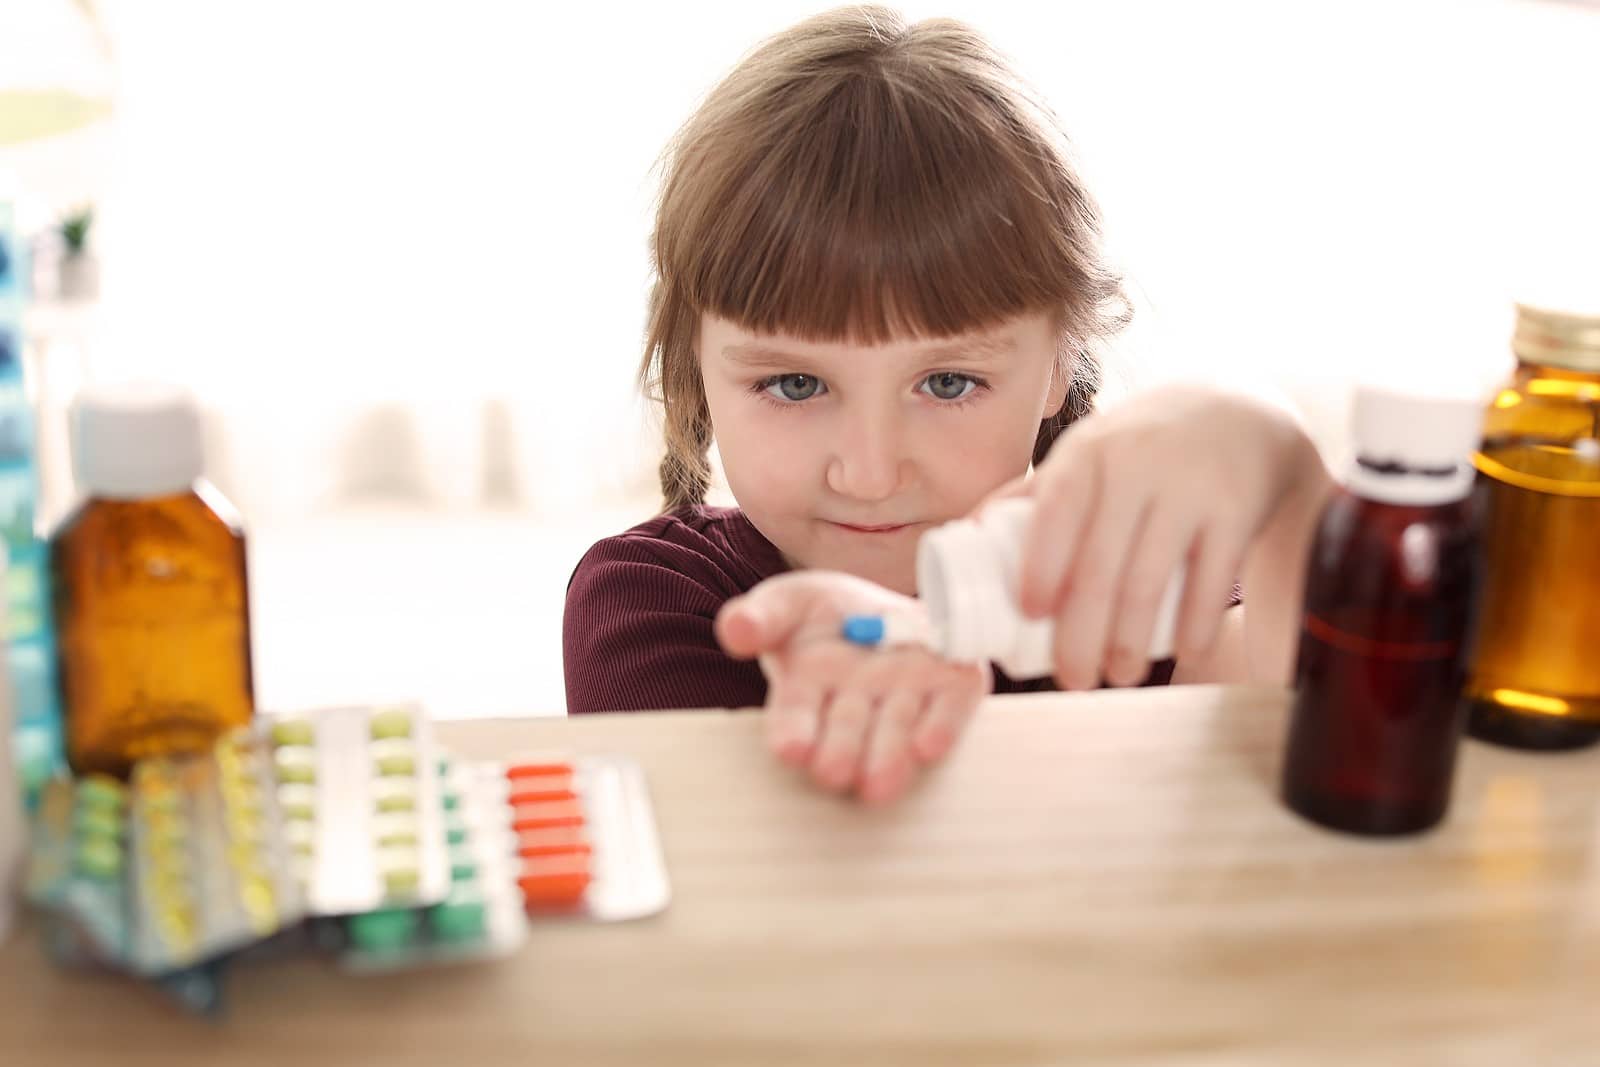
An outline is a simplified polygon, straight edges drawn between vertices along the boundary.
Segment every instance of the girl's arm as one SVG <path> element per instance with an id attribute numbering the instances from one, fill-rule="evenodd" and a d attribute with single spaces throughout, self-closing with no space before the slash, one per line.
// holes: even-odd
<path id="1" fill-rule="evenodd" d="M 1103 680 L 1131 685 L 1141 679 L 1160 598 L 1173 571 L 1186 564 L 1187 584 L 1178 624 L 1176 681 L 1287 681 L 1298 631 L 1305 553 L 1331 481 L 1316 449 L 1297 418 L 1282 407 L 1245 395 L 1188 387 L 1170 387 L 1145 393 L 1113 411 L 1087 419 L 1063 436 L 1028 481 L 1007 491 L 1030 494 L 1037 502 L 1023 551 L 1020 583 L 1024 610 L 1054 619 L 1056 680 L 1064 688 L 1091 688 Z M 1245 606 L 1227 610 L 1229 588 L 1242 579 Z"/>

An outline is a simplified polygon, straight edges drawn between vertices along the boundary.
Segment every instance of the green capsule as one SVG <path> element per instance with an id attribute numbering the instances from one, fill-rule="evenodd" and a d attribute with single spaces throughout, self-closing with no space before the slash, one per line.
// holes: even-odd
<path id="1" fill-rule="evenodd" d="M 121 782 L 102 774 L 88 774 L 75 782 L 76 800 L 79 807 L 118 813 L 125 809 L 127 804 L 127 789 Z"/>
<path id="2" fill-rule="evenodd" d="M 433 933 L 440 941 L 459 942 L 477 940 L 486 935 L 487 915 L 484 902 L 474 895 L 453 896 L 428 910 L 428 924 Z"/>
<path id="3" fill-rule="evenodd" d="M 387 908 L 351 916 L 347 921 L 346 927 L 354 946 L 371 951 L 381 951 L 398 949 L 407 945 L 415 936 L 419 922 L 417 912 L 411 909 Z"/>
<path id="4" fill-rule="evenodd" d="M 123 866 L 124 857 L 122 848 L 116 840 L 104 838 L 91 838 L 80 842 L 74 852 L 74 865 L 75 869 L 93 879 L 100 881 L 112 881 L 120 876 Z"/>
<path id="5" fill-rule="evenodd" d="M 78 835 L 84 838 L 117 841 L 122 835 L 124 826 L 123 819 L 120 813 L 103 808 L 79 806 L 74 814 L 74 826 Z"/>

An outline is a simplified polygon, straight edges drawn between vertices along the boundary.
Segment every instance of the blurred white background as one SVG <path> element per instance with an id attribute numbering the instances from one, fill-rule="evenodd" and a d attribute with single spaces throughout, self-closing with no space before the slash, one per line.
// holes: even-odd
<path id="1" fill-rule="evenodd" d="M 756 40 L 830 4 L 775 2 L 577 5 L 470 2 L 114 0 L 97 6 L 114 61 L 114 117 L 71 145 L 0 152 L 44 200 L 97 200 L 103 301 L 46 368 L 52 405 L 80 379 L 155 374 L 188 382 L 212 412 L 214 473 L 253 523 L 260 699 L 271 706 L 393 695 L 422 696 L 441 714 L 554 713 L 561 709 L 559 623 L 565 579 L 584 546 L 652 512 L 657 439 L 632 388 L 643 314 L 654 159 L 699 98 Z M 1347 392 L 1355 379 L 1409 377 L 1477 384 L 1505 370 L 1510 296 L 1543 276 L 1593 268 L 1600 248 L 1599 9 L 1551 0 L 1373 0 L 1336 3 L 1091 1 L 1056 4 L 985 2 L 899 5 L 909 16 L 956 15 L 985 30 L 1052 102 L 1072 135 L 1139 303 L 1137 323 L 1112 358 L 1120 391 L 1179 376 L 1218 379 L 1287 391 L 1329 453 L 1339 453 Z M 50 48 L 53 3 L 7 0 L 0 32 Z"/>

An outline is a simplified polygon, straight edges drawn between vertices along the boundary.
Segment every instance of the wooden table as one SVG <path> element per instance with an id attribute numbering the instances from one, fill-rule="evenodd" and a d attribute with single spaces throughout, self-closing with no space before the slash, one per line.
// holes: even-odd
<path id="1" fill-rule="evenodd" d="M 219 1025 L 183 1018 L 128 981 L 64 973 L 47 964 L 35 936 L 15 937 L 0 953 L 0 1064 L 320 1065 L 333 1062 L 594 1065 L 978 1064 L 1331 1064 L 1600 1064 L 1600 752 L 1529 756 L 1468 744 L 1447 825 L 1421 840 L 1377 841 L 1338 836 L 1298 821 L 1274 799 L 1285 699 L 1272 690 L 1175 689 L 993 700 L 951 761 L 897 808 L 874 812 L 815 792 L 765 757 L 756 714 L 708 713 L 448 724 L 445 738 L 465 756 L 555 745 L 636 755 L 651 782 L 676 898 L 665 916 L 631 925 L 543 924 L 514 961 L 381 978 L 351 979 L 313 958 L 236 968 L 229 981 L 230 1016 Z"/>

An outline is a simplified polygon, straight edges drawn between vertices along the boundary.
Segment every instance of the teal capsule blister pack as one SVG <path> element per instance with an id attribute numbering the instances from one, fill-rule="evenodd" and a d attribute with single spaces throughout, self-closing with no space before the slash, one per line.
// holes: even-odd
<path id="1" fill-rule="evenodd" d="M 511 816 L 493 782 L 485 780 L 472 765 L 441 757 L 437 764 L 443 840 L 451 876 L 447 894 L 435 904 L 419 908 L 383 908 L 344 919 L 341 962 L 352 971 L 380 971 L 497 957 L 513 953 L 527 938 L 527 921 L 513 873 Z"/>

